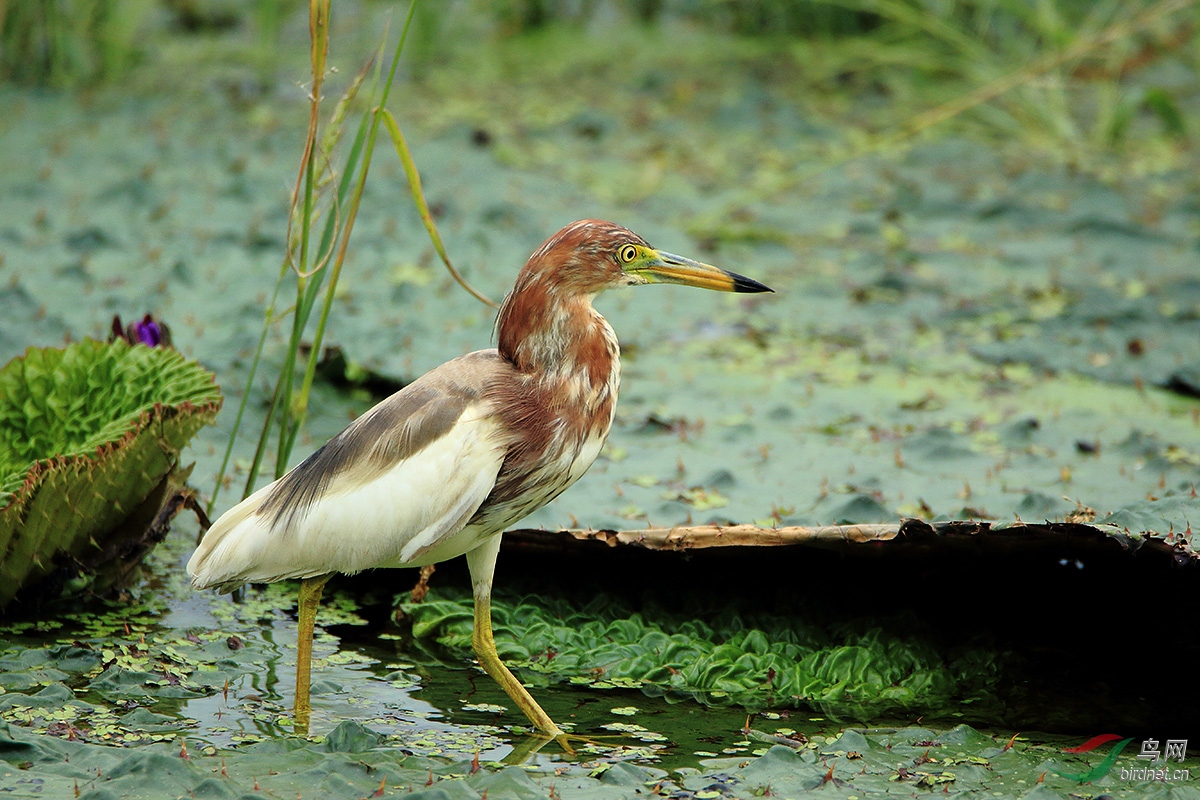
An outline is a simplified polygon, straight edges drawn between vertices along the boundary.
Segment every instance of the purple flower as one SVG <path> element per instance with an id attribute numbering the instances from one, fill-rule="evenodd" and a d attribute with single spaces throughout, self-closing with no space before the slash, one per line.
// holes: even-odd
<path id="1" fill-rule="evenodd" d="M 162 331 L 160 327 L 148 313 L 142 321 L 133 323 L 131 325 L 130 339 L 136 338 L 140 342 L 149 346 L 153 347 L 162 343 Z"/>
<path id="2" fill-rule="evenodd" d="M 146 314 L 142 320 L 131 323 L 127 326 L 122 326 L 120 315 L 114 316 L 110 340 L 123 339 L 131 344 L 143 344 L 150 347 L 163 346 L 168 348 L 171 344 L 170 331 L 165 323 L 156 321 L 150 314 Z"/>

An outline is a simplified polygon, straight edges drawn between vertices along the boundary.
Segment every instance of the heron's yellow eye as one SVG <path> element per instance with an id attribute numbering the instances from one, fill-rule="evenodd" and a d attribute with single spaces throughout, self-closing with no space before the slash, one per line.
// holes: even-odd
<path id="1" fill-rule="evenodd" d="M 626 263 L 630 263 L 635 260 L 638 254 L 638 250 L 633 244 L 628 244 L 621 247 L 619 251 L 619 256 L 622 262 Z"/>

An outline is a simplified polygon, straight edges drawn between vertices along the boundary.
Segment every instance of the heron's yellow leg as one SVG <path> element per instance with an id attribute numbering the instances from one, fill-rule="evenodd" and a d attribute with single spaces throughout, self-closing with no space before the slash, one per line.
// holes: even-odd
<path id="1" fill-rule="evenodd" d="M 491 624 L 490 603 L 490 586 L 489 593 L 481 597 L 477 592 L 475 599 L 473 642 L 473 649 L 482 667 L 505 691 L 534 725 L 547 736 L 557 738 L 565 735 L 499 658 L 494 642 Z"/>
<path id="2" fill-rule="evenodd" d="M 531 722 L 545 735 L 565 743 L 566 736 L 517 679 L 501 661 L 495 647 L 491 622 L 490 599 L 494 566 L 500 543 L 500 535 L 496 535 L 477 549 L 467 553 L 468 564 L 472 575 L 474 598 L 474 621 L 472 646 L 481 666 L 504 690 Z"/>
<path id="3" fill-rule="evenodd" d="M 299 595 L 298 615 L 296 681 L 294 703 L 294 732 L 306 736 L 308 732 L 311 712 L 310 701 L 312 642 L 316 616 L 324 586 L 332 576 L 333 573 L 302 579 Z"/>

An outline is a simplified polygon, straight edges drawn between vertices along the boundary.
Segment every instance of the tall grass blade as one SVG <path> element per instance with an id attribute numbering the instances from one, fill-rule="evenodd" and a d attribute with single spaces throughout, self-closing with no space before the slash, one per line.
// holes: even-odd
<path id="1" fill-rule="evenodd" d="M 493 308 L 499 308 L 498 304 L 472 287 L 461 275 L 451 263 L 423 193 L 420 177 L 410 151 L 399 127 L 392 114 L 384 109 L 384 123 L 392 139 L 408 179 L 412 196 L 417 209 L 436 251 L 451 275 L 466 291 L 483 303 Z"/>
<path id="2" fill-rule="evenodd" d="M 416 0 L 412 0 L 393 58 L 386 81 L 377 103 L 370 113 L 371 122 L 354 192 L 347 209 L 345 226 L 330 270 L 329 284 L 325 290 L 324 300 L 302 382 L 294 404 L 290 426 L 281 429 L 281 436 L 286 448 L 280 463 L 285 464 L 306 414 L 311 387 L 314 380 L 324 335 L 334 300 L 350 237 L 357 215 L 368 174 L 383 110 L 391 90 L 402 51 L 413 19 Z"/>

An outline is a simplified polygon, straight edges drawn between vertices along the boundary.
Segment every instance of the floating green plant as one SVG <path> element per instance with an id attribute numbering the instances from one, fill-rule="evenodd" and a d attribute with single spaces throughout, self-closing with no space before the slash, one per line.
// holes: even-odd
<path id="1" fill-rule="evenodd" d="M 144 535 L 153 524 L 170 490 L 181 482 L 177 454 L 203 426 L 213 420 L 223 401 L 211 374 L 173 350 L 87 340 L 63 348 L 32 349 L 0 370 L 0 607 L 9 602 L 21 587 L 57 571 L 67 580 L 94 575 L 106 565 L 116 566 L 96 588 L 115 583 L 128 573 L 129 557 L 147 551 Z"/>
<path id="2" fill-rule="evenodd" d="M 614 597 L 602 597 L 578 609 L 562 599 L 500 597 L 493 602 L 497 647 L 507 661 L 549 679 L 589 685 L 597 689 L 639 688 L 650 694 L 695 698 L 716 705 L 736 704 L 751 709 L 813 705 L 836 715 L 871 717 L 904 712 L 951 712 L 962 703 L 983 701 L 994 689 L 1004 657 L 983 649 L 962 649 L 945 655 L 918 631 L 902 636 L 877 626 L 846 624 L 817 626 L 797 618 L 763 613 L 744 615 L 732 609 L 712 613 L 680 614 L 657 608 L 639 612 Z M 402 607 L 412 620 L 414 637 L 433 637 L 441 644 L 466 653 L 470 648 L 472 611 L 469 593 L 433 592 L 421 603 L 407 603 Z"/>

